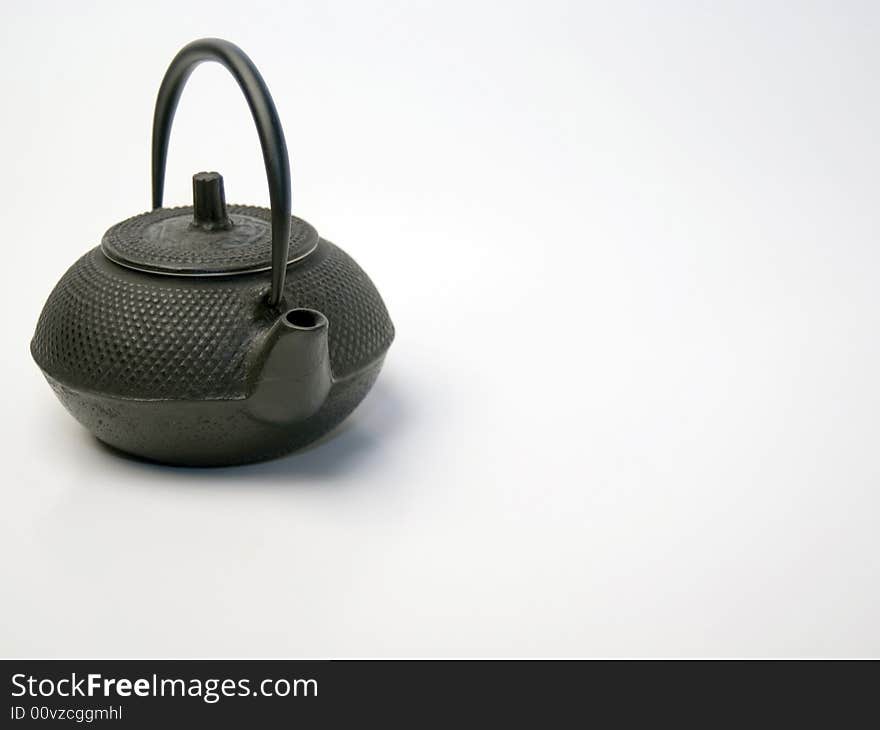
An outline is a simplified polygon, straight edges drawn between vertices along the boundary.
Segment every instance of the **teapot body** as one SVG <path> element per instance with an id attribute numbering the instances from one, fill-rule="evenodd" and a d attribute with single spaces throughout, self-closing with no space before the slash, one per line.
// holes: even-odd
<path id="1" fill-rule="evenodd" d="M 319 312 L 326 320 L 325 327 L 288 326 L 292 361 L 282 361 L 273 375 L 267 373 L 278 327 L 276 310 L 266 306 L 268 283 L 265 273 L 201 278 L 159 276 L 126 268 L 107 259 L 100 247 L 89 251 L 66 272 L 51 294 L 41 314 L 31 346 L 32 355 L 66 409 L 104 443 L 148 460 L 184 465 L 231 465 L 270 458 L 309 444 L 336 426 L 358 405 L 375 381 L 395 332 L 383 302 L 369 278 L 350 256 L 333 244 L 320 238 L 312 254 L 288 266 L 280 309 L 290 312 Z M 316 389 L 295 360 L 317 361 L 326 351 L 326 375 L 322 402 L 313 405 Z M 315 343 L 304 341 L 313 330 Z"/>

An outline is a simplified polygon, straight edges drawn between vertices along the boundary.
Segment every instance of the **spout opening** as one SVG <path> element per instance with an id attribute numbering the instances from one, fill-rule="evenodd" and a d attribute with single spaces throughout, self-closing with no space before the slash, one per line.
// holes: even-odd
<path id="1" fill-rule="evenodd" d="M 324 326 L 327 322 L 326 317 L 321 313 L 315 310 L 306 308 L 296 308 L 287 311 L 284 316 L 284 321 L 290 328 L 301 330 L 313 330 Z"/>

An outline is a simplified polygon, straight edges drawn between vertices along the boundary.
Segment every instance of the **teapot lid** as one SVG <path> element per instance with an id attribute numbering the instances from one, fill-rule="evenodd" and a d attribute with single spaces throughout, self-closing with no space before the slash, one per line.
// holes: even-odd
<path id="1" fill-rule="evenodd" d="M 201 172 L 193 176 L 193 205 L 173 208 L 160 207 L 116 224 L 104 234 L 101 246 L 104 256 L 125 267 L 152 273 L 181 276 L 217 276 L 250 273 L 272 269 L 272 222 L 270 209 L 253 206 L 226 205 L 222 175 L 215 172 Z M 314 227 L 302 219 L 291 216 L 287 265 L 300 260 L 316 249 L 319 237 Z"/>

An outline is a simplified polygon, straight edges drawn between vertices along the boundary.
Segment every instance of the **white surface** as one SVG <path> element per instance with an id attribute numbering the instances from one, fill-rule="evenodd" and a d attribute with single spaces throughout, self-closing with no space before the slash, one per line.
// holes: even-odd
<path id="1" fill-rule="evenodd" d="M 20 3 L 4 5 L 0 34 L 3 257 L 3 483 L 0 492 L 0 654 L 8 656 L 260 656 L 873 655 L 880 653 L 880 448 L 880 297 L 878 264 L 880 11 L 871 3 L 489 3 Z M 28 344 L 42 304 L 62 272 L 114 222 L 149 207 L 149 130 L 156 90 L 170 58 L 185 42 L 210 34 L 241 44 L 261 69 L 278 104 L 292 156 L 295 211 L 354 255 L 380 287 L 399 333 L 376 389 L 332 440 L 306 453 L 258 466 L 215 471 L 162 468 L 121 459 L 102 448 L 62 410 L 29 357 Z M 232 77 L 215 64 L 197 70 L 185 92 L 172 137 L 166 199 L 170 205 L 189 201 L 191 173 L 205 168 L 223 171 L 230 202 L 267 202 L 257 136 Z"/>

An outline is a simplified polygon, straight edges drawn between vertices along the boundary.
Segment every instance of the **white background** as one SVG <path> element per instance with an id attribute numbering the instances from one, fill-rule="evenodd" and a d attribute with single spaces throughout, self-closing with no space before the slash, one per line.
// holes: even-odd
<path id="1" fill-rule="evenodd" d="M 4 2 L 0 24 L 2 259 L 2 485 L 0 489 L 0 654 L 7 656 L 840 656 L 880 654 L 880 338 L 880 182 L 880 9 L 871 2 L 587 3 L 576 2 L 188 3 Z M 299 455 L 252 467 L 212 470 L 168 469 L 123 459 L 102 447 L 62 409 L 29 356 L 28 344 L 43 303 L 60 275 L 115 222 L 149 208 L 149 131 L 155 94 L 169 60 L 185 42 L 211 34 L 239 43 L 260 68 L 277 102 L 292 156 L 295 211 L 357 258 L 383 294 L 399 332 L 381 379 L 358 411 L 326 443 Z M 234 80 L 217 64 L 199 67 L 184 93 L 172 138 L 166 193 L 167 204 L 187 204 L 193 171 L 220 169 L 231 202 L 266 204 L 268 197 L 256 133 Z"/>

